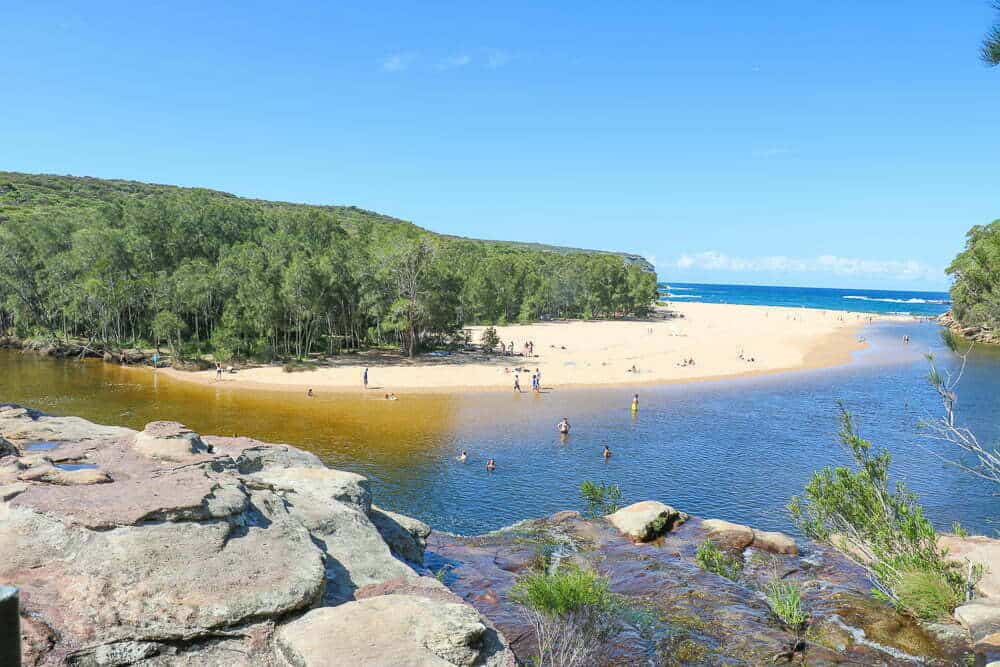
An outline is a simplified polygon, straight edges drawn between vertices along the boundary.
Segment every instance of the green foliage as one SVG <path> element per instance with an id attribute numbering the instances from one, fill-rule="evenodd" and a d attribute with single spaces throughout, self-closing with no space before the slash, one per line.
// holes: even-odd
<path id="1" fill-rule="evenodd" d="M 452 341 L 464 324 L 588 316 L 617 317 L 644 315 L 656 301 L 655 274 L 642 268 L 638 257 L 519 244 L 470 240 L 433 234 L 410 223 L 352 207 L 312 206 L 244 199 L 220 192 L 130 182 L 0 172 L 0 332 L 42 333 L 82 337 L 114 349 L 154 335 L 170 341 L 171 347 L 215 352 L 216 358 L 242 357 L 302 359 L 313 353 L 395 346 L 410 355 Z M 173 319 L 153 323 L 160 313 L 170 313 Z"/>
<path id="2" fill-rule="evenodd" d="M 947 270 L 954 280 L 951 290 L 952 312 L 957 321 L 966 326 L 977 326 L 1000 329 L 1000 219 L 989 224 L 975 226 L 967 232 L 965 249 L 956 256 Z"/>
<path id="3" fill-rule="evenodd" d="M 587 515 L 592 518 L 613 513 L 620 509 L 622 498 L 622 493 L 618 485 L 608 485 L 604 483 L 598 485 L 586 479 L 580 486 L 580 492 L 587 504 Z"/>
<path id="4" fill-rule="evenodd" d="M 1000 23 L 993 26 L 986 36 L 981 47 L 980 55 L 984 63 L 990 66 L 995 66 L 1000 65 Z M 1000 12 L 1000 2 L 995 2 L 993 6 Z"/>
<path id="5" fill-rule="evenodd" d="M 964 602 L 961 590 L 957 587 L 947 573 L 936 570 L 914 570 L 901 571 L 895 583 L 894 592 L 899 601 L 899 606 L 918 618 L 928 621 L 934 621 L 948 618 L 953 610 Z"/>
<path id="6" fill-rule="evenodd" d="M 615 607 L 615 599 L 609 589 L 607 579 L 591 571 L 577 567 L 568 567 L 551 574 L 537 573 L 529 574 L 519 579 L 511 590 L 511 599 L 545 615 L 552 616 L 563 616 L 586 609 L 608 611 Z"/>
<path id="7" fill-rule="evenodd" d="M 719 548 L 717 544 L 711 540 L 705 540 L 698 546 L 695 556 L 695 560 L 702 569 L 732 580 L 738 579 L 743 569 L 743 562 L 739 557 Z"/>
<path id="8" fill-rule="evenodd" d="M 788 627 L 798 632 L 803 630 L 808 619 L 802 600 L 800 587 L 795 582 L 787 582 L 775 579 L 767 584 L 764 591 L 769 605 L 773 613 Z"/>
<path id="9" fill-rule="evenodd" d="M 964 528 L 958 521 L 954 521 L 951 528 L 953 534 L 957 536 L 963 538 L 968 536 L 968 532 Z"/>
<path id="10" fill-rule="evenodd" d="M 494 352 L 501 342 L 496 330 L 492 325 L 484 329 L 481 338 L 481 349 L 487 354 L 491 354 Z"/>
<path id="11" fill-rule="evenodd" d="M 933 526 L 924 516 L 915 496 L 900 481 L 892 491 L 889 487 L 890 455 L 884 450 L 873 452 L 871 443 L 860 437 L 848 412 L 841 407 L 842 426 L 840 439 L 852 456 L 857 469 L 828 467 L 815 473 L 806 486 L 802 497 L 793 497 L 789 509 L 798 527 L 811 538 L 830 544 L 866 568 L 879 596 L 918 617 L 923 611 L 914 597 L 901 595 L 904 578 L 920 573 L 947 584 L 959 599 L 964 592 L 965 583 L 954 565 L 946 561 L 937 543 L 937 536 Z"/>

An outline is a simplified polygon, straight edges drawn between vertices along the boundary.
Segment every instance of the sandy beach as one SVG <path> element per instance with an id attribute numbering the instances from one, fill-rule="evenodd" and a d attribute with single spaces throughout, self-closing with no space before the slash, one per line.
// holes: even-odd
<path id="1" fill-rule="evenodd" d="M 522 390 L 530 391 L 530 373 L 540 370 L 544 389 L 580 386 L 656 384 L 844 365 L 865 344 L 858 340 L 859 330 L 872 319 L 891 319 L 862 313 L 798 308 L 685 303 L 660 311 L 658 318 L 639 321 L 565 321 L 496 327 L 501 340 L 521 354 L 527 341 L 533 342 L 533 356 L 486 356 L 466 353 L 410 360 L 380 355 L 352 355 L 334 359 L 329 366 L 310 371 L 287 373 L 279 365 L 244 369 L 217 380 L 215 371 L 188 372 L 165 370 L 171 377 L 190 382 L 275 390 L 360 390 L 363 367 L 369 366 L 369 391 L 394 392 L 467 390 L 512 390 L 515 375 L 519 375 Z M 471 327 L 474 342 L 478 342 L 484 327 Z"/>

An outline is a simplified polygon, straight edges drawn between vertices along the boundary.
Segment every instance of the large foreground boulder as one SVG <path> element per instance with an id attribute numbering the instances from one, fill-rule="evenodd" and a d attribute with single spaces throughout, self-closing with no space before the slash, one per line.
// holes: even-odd
<path id="1" fill-rule="evenodd" d="M 345 667 L 354 665 L 372 667 L 469 667 L 476 665 L 499 667 L 513 664 L 513 658 L 506 649 L 495 650 L 488 640 L 488 630 L 474 609 L 466 604 L 436 601 L 422 596 L 400 594 L 380 596 L 352 602 L 336 607 L 316 609 L 279 629 L 276 641 L 282 656 L 295 667 Z"/>
<path id="2" fill-rule="evenodd" d="M 6 455 L 0 458 L 0 580 L 21 588 L 23 657 L 25 665 L 99 665 L 287 667 L 286 653 L 302 664 L 411 664 L 394 660 L 386 663 L 353 662 L 354 642 L 387 636 L 386 655 L 403 656 L 407 645 L 427 664 L 514 664 L 504 641 L 486 620 L 431 577 L 421 577 L 401 558 L 420 563 L 429 528 L 414 519 L 372 508 L 369 481 L 356 474 L 327 469 L 315 456 L 286 445 L 269 445 L 244 438 L 205 438 L 175 422 L 153 422 L 141 432 L 99 426 L 71 418 L 55 418 L 12 406 L 0 407 L 0 434 Z M 364 590 L 363 626 L 353 627 L 353 611 L 335 633 L 322 635 L 331 652 L 317 663 L 290 638 L 279 652 L 275 636 L 294 638 L 301 616 L 320 605 L 352 604 L 357 590 Z"/>

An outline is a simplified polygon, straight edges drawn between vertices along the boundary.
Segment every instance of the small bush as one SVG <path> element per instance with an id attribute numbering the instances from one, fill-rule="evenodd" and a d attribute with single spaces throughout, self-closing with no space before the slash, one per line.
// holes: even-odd
<path id="1" fill-rule="evenodd" d="M 706 540 L 697 547 L 695 558 L 696 562 L 705 570 L 735 581 L 742 573 L 743 563 L 740 558 L 721 549 L 712 540 Z"/>
<path id="2" fill-rule="evenodd" d="M 574 567 L 551 574 L 530 574 L 520 579 L 511 592 L 511 598 L 525 607 L 525 617 L 533 629 L 538 645 L 537 666 L 542 667 L 585 667 L 599 663 L 612 626 L 612 615 L 617 601 L 609 590 L 607 580 L 590 571 Z"/>
<path id="3" fill-rule="evenodd" d="M 607 485 L 603 483 L 598 485 L 588 480 L 581 483 L 580 492 L 587 504 L 587 515 L 592 518 L 616 512 L 620 507 L 622 500 L 622 493 L 618 485 Z"/>
<path id="4" fill-rule="evenodd" d="M 530 574 L 520 579 L 512 590 L 511 598 L 517 602 L 545 614 L 560 616 L 586 608 L 605 610 L 612 609 L 614 599 L 608 588 L 608 581 L 594 572 L 576 567 L 572 567 L 552 574 Z"/>
<path id="5" fill-rule="evenodd" d="M 963 538 L 967 537 L 968 533 L 958 521 L 954 521 L 952 525 L 952 533 L 958 537 Z"/>
<path id="6" fill-rule="evenodd" d="M 785 582 L 778 580 L 773 580 L 764 588 L 768 604 L 775 615 L 788 627 L 798 632 L 804 629 L 808 616 L 803 605 L 799 586 L 793 582 Z"/>
<path id="7" fill-rule="evenodd" d="M 500 339 L 494 326 L 488 326 L 483 332 L 481 338 L 481 350 L 487 354 L 492 354 L 500 344 Z"/>
<path id="8" fill-rule="evenodd" d="M 952 611 L 962 603 L 962 597 L 944 574 L 935 571 L 911 570 L 900 574 L 894 589 L 900 605 L 922 620 L 933 621 L 949 617 Z"/>
<path id="9" fill-rule="evenodd" d="M 292 373 L 308 371 L 316 371 L 318 367 L 315 363 L 298 361 L 290 361 L 283 364 L 282 369 L 284 373 Z"/>

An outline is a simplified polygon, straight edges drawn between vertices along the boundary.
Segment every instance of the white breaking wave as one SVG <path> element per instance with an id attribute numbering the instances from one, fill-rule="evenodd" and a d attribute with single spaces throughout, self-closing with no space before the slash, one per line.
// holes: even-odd
<path id="1" fill-rule="evenodd" d="M 849 299 L 880 302 L 895 303 L 926 304 L 933 304 L 946 305 L 950 302 L 946 300 L 939 300 L 915 298 L 906 299 L 888 298 L 880 298 L 857 295 L 845 295 L 843 299 Z"/>
<path id="2" fill-rule="evenodd" d="M 698 299 L 703 298 L 699 295 L 683 295 L 667 294 L 664 298 L 671 299 Z"/>

